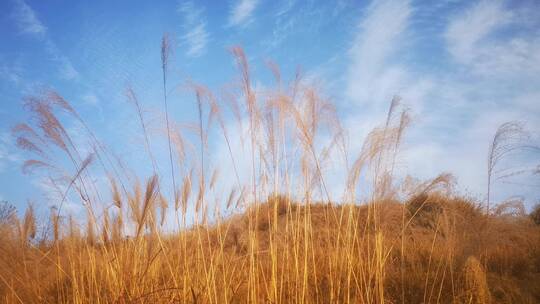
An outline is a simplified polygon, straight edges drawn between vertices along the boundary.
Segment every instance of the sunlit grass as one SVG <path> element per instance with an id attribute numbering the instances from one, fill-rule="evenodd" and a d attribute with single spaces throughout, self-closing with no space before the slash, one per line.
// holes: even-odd
<path id="1" fill-rule="evenodd" d="M 203 86 L 192 84 L 199 116 L 190 136 L 176 126 L 167 108 L 167 70 L 170 45 L 165 37 L 162 46 L 165 124 L 171 185 L 162 183 L 143 111 L 133 88 L 125 90 L 144 136 L 144 147 L 153 171 L 149 177 L 136 177 L 100 142 L 75 109 L 57 93 L 48 91 L 27 98 L 25 104 L 32 118 L 14 128 L 18 146 L 36 156 L 25 163 L 24 169 L 45 172 L 64 194 L 39 238 L 34 209 L 30 206 L 22 219 L 10 215 L 0 226 L 0 297 L 6 303 L 409 303 L 534 303 L 540 300 L 540 229 L 523 212 L 520 204 L 506 203 L 491 210 L 475 199 L 458 195 L 454 190 L 452 175 L 443 174 L 427 181 L 395 178 L 396 158 L 411 117 L 398 98 L 392 99 L 386 120 L 369 134 L 359 155 L 348 155 L 347 138 L 333 105 L 297 75 L 291 83 L 284 83 L 277 67 L 270 64 L 277 86 L 263 94 L 254 90 L 247 61 L 241 48 L 231 49 L 241 74 L 238 93 L 232 98 L 219 98 Z M 227 146 L 232 172 L 221 172 L 208 162 L 208 135 L 211 131 L 219 133 Z M 73 141 L 59 118 L 68 114 L 83 126 L 93 149 L 86 156 Z M 344 192 L 339 199 L 332 199 L 325 173 L 327 164 L 342 159 Z M 86 223 L 79 223 L 62 213 L 62 206 L 68 197 L 77 199 L 87 210 Z M 246 134 L 231 134 L 225 121 L 226 111 L 231 113 Z M 97 170 L 109 177 L 110 189 L 100 189 L 92 175 Z M 235 184 L 229 193 L 216 194 L 221 181 Z M 489 171 L 493 169 L 499 146 L 495 140 L 490 155 Z M 231 139 L 239 143 L 249 156 L 238 155 Z M 249 163 L 249 172 L 238 172 L 238 163 Z M 66 161 L 54 161 L 58 152 L 65 153 Z M 173 223 L 167 222 L 167 213 L 174 213 Z"/>

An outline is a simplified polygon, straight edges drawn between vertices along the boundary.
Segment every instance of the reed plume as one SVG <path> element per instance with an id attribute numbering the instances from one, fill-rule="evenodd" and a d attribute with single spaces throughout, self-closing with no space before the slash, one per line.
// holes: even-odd
<path id="1" fill-rule="evenodd" d="M 385 119 L 365 137 L 358 155 L 351 154 L 348 142 L 357 135 L 346 133 L 333 102 L 318 85 L 307 82 L 299 71 L 290 79 L 272 62 L 266 63 L 275 79 L 274 87 L 257 87 L 245 53 L 239 46 L 230 49 L 241 78 L 219 94 L 205 86 L 189 82 L 186 86 L 192 93 L 195 114 L 192 122 L 174 122 L 167 94 L 171 57 L 171 41 L 165 34 L 160 48 L 168 158 L 161 160 L 143 113 L 146 105 L 129 86 L 124 93 L 135 109 L 145 142 L 141 144 L 152 164 L 152 169 L 139 175 L 129 169 L 121 158 L 100 142 L 72 105 L 59 94 L 48 90 L 24 99 L 30 115 L 30 123 L 17 125 L 12 130 L 20 149 L 30 155 L 23 169 L 45 177 L 62 196 L 44 203 L 57 206 L 42 224 L 32 204 L 20 220 L 16 214 L 0 225 L 0 301 L 7 303 L 299 303 L 531 303 L 540 301 L 538 289 L 540 245 L 537 210 L 528 215 L 519 197 L 514 197 L 483 213 L 483 202 L 458 192 L 452 175 L 447 172 L 426 180 L 400 176 L 396 169 L 402 144 L 413 119 L 404 99 L 392 98 Z M 488 185 L 508 174 L 498 169 L 503 159 L 524 145 L 520 124 L 501 125 L 490 148 Z M 70 137 L 65 119 L 80 125 L 91 146 L 87 152 Z M 171 185 L 159 172 L 160 160 L 170 166 Z M 86 214 L 72 213 L 80 206 Z M 335 180 L 344 184 L 341 194 Z M 337 167 L 340 176 L 330 176 Z M 214 151 L 224 152 L 217 158 Z"/>

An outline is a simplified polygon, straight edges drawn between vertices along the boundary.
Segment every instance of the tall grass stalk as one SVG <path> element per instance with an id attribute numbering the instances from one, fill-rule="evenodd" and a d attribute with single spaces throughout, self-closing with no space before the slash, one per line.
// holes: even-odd
<path id="1" fill-rule="evenodd" d="M 347 135 L 331 102 L 297 73 L 291 81 L 286 81 L 276 64 L 268 63 L 276 81 L 276 88 L 256 89 L 246 56 L 240 47 L 231 49 L 241 78 L 218 95 L 201 85 L 191 83 L 187 86 L 193 90 L 197 114 L 191 123 L 176 123 L 168 106 L 167 83 L 171 46 L 168 37 L 164 36 L 161 47 L 166 134 L 171 185 L 160 174 L 158 154 L 150 144 L 154 139 L 143 116 L 143 107 L 132 89 L 127 89 L 127 98 L 135 105 L 145 142 L 140 148 L 148 153 L 153 171 L 146 177 L 133 174 L 100 142 L 83 119 L 58 93 L 27 98 L 31 121 L 13 128 L 19 147 L 32 156 L 24 167 L 29 171 L 47 176 L 63 196 L 52 204 L 79 203 L 86 209 L 86 217 L 52 209 L 48 223 L 42 225 L 33 206 L 29 207 L 22 219 L 15 217 L 0 223 L 0 301 L 7 303 L 332 303 L 531 303 L 540 299 L 535 281 L 539 276 L 540 231 L 521 211 L 519 202 L 502 204 L 491 212 L 483 212 L 485 206 L 454 191 L 452 176 L 446 173 L 425 181 L 399 177 L 397 171 L 399 152 L 411 120 L 409 111 L 397 98 L 392 101 L 385 121 L 369 133 L 357 155 L 350 154 Z M 81 124 L 94 148 L 85 159 L 63 124 L 66 113 Z M 498 176 L 497 163 L 508 149 L 505 140 L 518 129 L 510 126 L 502 130 L 490 150 L 490 176 Z M 328 175 L 335 167 L 345 169 L 341 177 L 344 188 L 339 199 Z M 221 141 L 225 155 L 216 161 L 212 149 Z M 102 189 L 95 181 L 100 177 L 108 178 L 110 189 Z M 52 226 L 52 234 L 39 237 L 42 227 Z M 239 126 L 240 134 L 234 132 L 230 125 Z M 482 229 L 482 223 L 489 223 L 490 229 Z M 60 151 L 67 160 L 58 160 Z"/>

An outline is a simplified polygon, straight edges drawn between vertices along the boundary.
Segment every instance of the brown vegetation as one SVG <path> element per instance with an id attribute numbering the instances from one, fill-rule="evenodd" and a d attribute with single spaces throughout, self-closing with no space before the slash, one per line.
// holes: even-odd
<path id="1" fill-rule="evenodd" d="M 234 48 L 232 52 L 242 75 L 238 91 L 226 95 L 223 102 L 202 86 L 193 84 L 199 121 L 183 129 L 177 127 L 166 109 L 166 135 L 171 183 L 162 183 L 143 112 L 134 90 L 129 88 L 126 95 L 135 108 L 144 137 L 144 147 L 153 171 L 143 185 L 94 135 L 74 109 L 57 93 L 47 92 L 28 98 L 26 104 L 32 116 L 31 123 L 18 125 L 13 130 L 20 147 L 36 156 L 25 163 L 25 170 L 45 170 L 49 179 L 63 194 L 38 239 L 35 210 L 30 206 L 21 220 L 11 215 L 0 223 L 0 296 L 3 303 L 538 303 L 540 299 L 540 227 L 534 223 L 538 215 L 527 216 L 519 202 L 510 201 L 491 209 L 474 199 L 461 196 L 454 191 L 451 174 L 444 174 L 425 182 L 395 178 L 394 170 L 401 141 L 411 119 L 397 97 L 392 102 L 385 123 L 371 132 L 350 166 L 346 137 L 332 105 L 314 88 L 303 83 L 299 74 L 290 84 L 285 84 L 276 65 L 271 65 L 278 87 L 268 92 L 256 92 L 252 87 L 247 61 L 241 48 Z M 233 172 L 222 173 L 208 161 L 208 135 L 215 121 L 227 147 Z M 343 158 L 345 190 L 339 202 L 333 201 L 325 175 L 327 164 Z M 84 156 L 63 126 L 60 116 L 69 116 L 83 126 L 92 149 Z M 225 120 L 226 104 L 244 134 L 239 134 L 241 146 L 251 155 L 238 161 Z M 83 224 L 62 213 L 62 204 L 68 199 L 80 202 L 88 211 Z M 165 38 L 162 45 L 164 103 L 167 108 L 167 69 L 170 44 Z M 91 177 L 98 172 L 109 177 L 110 189 L 105 194 Z M 228 194 L 216 193 L 220 177 L 237 185 Z M 250 162 L 249 182 L 242 181 L 237 166 L 239 161 Z M 499 151 L 496 144 L 491 148 L 489 170 L 494 169 Z M 58 151 L 65 153 L 68 161 L 55 161 Z M 174 214 L 172 223 L 167 223 L 167 214 Z"/>
<path id="2" fill-rule="evenodd" d="M 540 229 L 525 217 L 510 218 L 484 215 L 479 207 L 467 199 L 432 192 L 422 199 L 428 207 L 419 212 L 412 206 L 419 203 L 416 197 L 405 204 L 394 201 L 378 202 L 379 230 L 374 227 L 375 218 L 370 218 L 373 206 L 333 205 L 315 203 L 309 206 L 292 203 L 283 197 L 272 198 L 258 207 L 258 212 L 253 208 L 218 224 L 193 227 L 179 234 L 149 233 L 143 236 L 123 238 L 117 233 L 90 236 L 97 227 L 87 229 L 86 238 L 74 227 L 62 226 L 61 238 L 56 244 L 28 242 L 34 234 L 31 212 L 26 214 L 19 231 L 2 226 L 1 294 L 4 302 L 65 302 L 146 303 L 151 302 L 212 303 L 276 302 L 341 303 L 351 302 L 420 303 L 534 303 L 540 299 Z M 256 259 L 257 265 L 254 270 L 248 268 L 250 253 Z M 249 287 L 249 272 L 253 270 L 258 279 Z M 407 226 L 402 227 L 402 214 L 405 214 Z M 257 215 L 258 220 L 253 228 L 249 226 Z M 254 244 L 250 238 L 253 233 L 258 234 Z"/>

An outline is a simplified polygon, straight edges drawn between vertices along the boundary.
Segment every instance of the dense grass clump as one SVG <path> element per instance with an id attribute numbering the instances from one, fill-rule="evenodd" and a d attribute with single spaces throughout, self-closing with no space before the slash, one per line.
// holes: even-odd
<path id="1" fill-rule="evenodd" d="M 384 123 L 370 132 L 357 155 L 349 155 L 348 140 L 332 105 L 298 75 L 289 83 L 285 82 L 276 66 L 270 65 L 277 82 L 276 88 L 263 92 L 254 90 L 246 57 L 240 48 L 231 49 L 242 77 L 234 89 L 220 98 L 201 85 L 191 83 L 187 86 L 193 90 L 198 116 L 195 123 L 176 124 L 168 109 L 170 102 L 167 73 L 170 44 L 165 36 L 162 46 L 164 124 L 167 161 L 160 163 L 151 144 L 159 139 L 149 132 L 149 122 L 133 88 L 126 89 L 126 97 L 133 106 L 145 142 L 140 150 L 146 153 L 151 171 L 145 178 L 135 176 L 118 157 L 101 142 L 74 108 L 56 92 L 46 91 L 24 99 L 32 119 L 14 127 L 13 132 L 20 148 L 32 155 L 22 168 L 29 172 L 41 172 L 61 193 L 47 221 L 38 221 L 32 204 L 20 218 L 9 207 L 0 221 L 0 301 L 4 303 L 533 303 L 540 302 L 540 230 L 536 209 L 529 217 L 519 202 L 509 201 L 492 208 L 483 202 L 460 195 L 454 190 L 452 175 L 444 174 L 423 182 L 397 176 L 395 168 L 403 136 L 410 122 L 408 111 L 397 98 L 393 99 Z M 220 173 L 220 165 L 211 163 L 209 140 L 219 136 L 228 153 L 230 170 Z M 503 143 L 517 134 L 511 125 L 490 148 L 488 175 L 493 178 L 497 161 L 505 152 Z M 64 118 L 79 124 L 91 147 L 83 149 L 75 143 L 63 122 Z M 341 165 L 343 192 L 336 197 L 328 182 L 327 167 Z M 67 200 L 78 203 L 87 211 L 84 216 L 67 214 L 62 207 Z M 105 190 L 96 177 L 107 178 L 109 185 Z M 237 125 L 240 132 L 231 133 L 231 125 Z"/>

